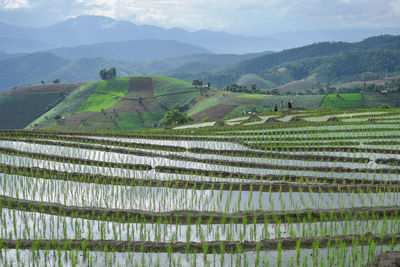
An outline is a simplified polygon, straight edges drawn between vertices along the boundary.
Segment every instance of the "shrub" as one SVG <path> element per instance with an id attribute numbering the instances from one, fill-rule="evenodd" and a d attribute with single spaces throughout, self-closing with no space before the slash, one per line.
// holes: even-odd
<path id="1" fill-rule="evenodd" d="M 393 109 L 391 108 L 393 107 L 388 104 L 383 104 L 378 108 L 381 109 Z"/>

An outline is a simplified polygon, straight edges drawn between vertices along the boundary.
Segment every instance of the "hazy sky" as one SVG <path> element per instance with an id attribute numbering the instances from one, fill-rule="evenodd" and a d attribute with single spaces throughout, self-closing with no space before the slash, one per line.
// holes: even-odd
<path id="1" fill-rule="evenodd" d="M 178 27 L 194 30 L 204 29 L 225 31 L 242 34 L 263 36 L 271 32 L 323 29 L 350 29 L 396 27 L 400 27 L 400 0 L 0 0 L 0 21 L 21 26 L 40 26 L 52 24 L 73 17 L 86 14 L 107 16 L 116 19 L 128 20 L 138 24 L 150 24 L 160 26 L 165 28 Z"/>

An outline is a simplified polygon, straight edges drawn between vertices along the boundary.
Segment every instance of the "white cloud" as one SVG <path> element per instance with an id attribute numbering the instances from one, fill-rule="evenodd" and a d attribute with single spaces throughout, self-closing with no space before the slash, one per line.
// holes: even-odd
<path id="1" fill-rule="evenodd" d="M 29 2 L 26 0 L 0 0 L 0 9 L 9 10 L 17 9 L 27 7 L 29 7 Z"/>
<path id="2" fill-rule="evenodd" d="M 128 20 L 140 24 L 152 24 L 167 28 L 178 27 L 195 30 L 204 29 L 219 30 L 256 35 L 264 35 L 270 32 L 313 29 L 361 28 L 370 27 L 376 28 L 383 27 L 400 27 L 400 0 L 394 0 L 55 0 L 0 0 L 0 18 L 7 18 L 11 23 L 17 21 L 20 26 L 29 18 L 29 23 L 33 25 L 46 24 L 85 14 L 105 16 L 121 20 Z"/>

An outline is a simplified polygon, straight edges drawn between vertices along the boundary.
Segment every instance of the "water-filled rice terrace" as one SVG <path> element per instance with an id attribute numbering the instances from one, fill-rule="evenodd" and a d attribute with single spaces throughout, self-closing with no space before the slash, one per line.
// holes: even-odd
<path id="1" fill-rule="evenodd" d="M 384 251 L 400 251 L 400 110 L 377 111 L 299 111 L 281 115 L 275 120 L 265 120 L 255 124 L 245 124 L 246 117 L 232 119 L 220 127 L 191 128 L 176 130 L 151 130 L 132 133 L 94 133 L 23 131 L 0 131 L 0 265 L 9 266 L 235 266 L 362 266 Z"/>

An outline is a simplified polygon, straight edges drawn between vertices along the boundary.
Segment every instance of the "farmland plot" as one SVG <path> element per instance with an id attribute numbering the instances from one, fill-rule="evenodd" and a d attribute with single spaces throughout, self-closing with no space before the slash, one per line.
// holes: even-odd
<path id="1" fill-rule="evenodd" d="M 20 265 L 133 266 L 310 266 L 362 266 L 384 251 L 400 251 L 400 119 L 396 110 L 359 112 L 342 111 L 330 114 L 324 111 L 300 112 L 282 116 L 280 122 L 271 123 L 263 119 L 260 123 L 248 125 L 243 124 L 209 128 L 170 130 L 166 133 L 155 131 L 128 133 L 92 133 L 21 131 L 0 131 L 0 265 L 9 266 Z M 243 121 L 239 117 L 230 122 Z M 303 120 L 292 120 L 303 115 Z M 334 116 L 339 119 L 328 120 Z"/>

